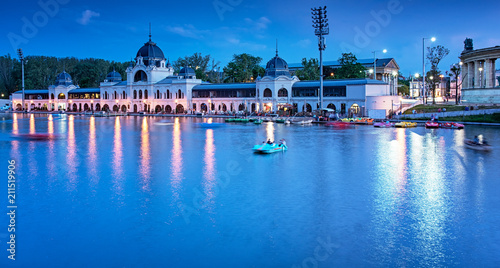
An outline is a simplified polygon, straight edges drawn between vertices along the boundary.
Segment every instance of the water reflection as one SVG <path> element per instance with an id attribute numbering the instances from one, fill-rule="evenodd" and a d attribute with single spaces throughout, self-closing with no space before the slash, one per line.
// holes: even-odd
<path id="1" fill-rule="evenodd" d="M 36 132 L 35 123 L 35 119 L 34 114 L 32 114 L 30 115 L 29 124 L 29 133 L 31 134 L 35 134 Z"/>
<path id="2" fill-rule="evenodd" d="M 215 166 L 215 154 L 214 135 L 212 129 L 206 129 L 206 137 L 204 159 L 204 164 L 203 175 L 204 179 L 203 184 L 206 198 L 205 202 L 210 208 L 210 204 L 213 204 L 213 200 L 214 194 L 213 189 L 215 185 L 215 177 L 216 173 Z"/>
<path id="3" fill-rule="evenodd" d="M 97 174 L 97 156 L 96 133 L 95 118 L 96 117 L 92 116 L 89 121 L 89 131 L 88 152 L 88 160 L 89 174 L 91 178 L 94 185 L 98 182 L 99 177 Z"/>
<path id="4" fill-rule="evenodd" d="M 19 151 L 19 142 L 18 140 L 14 140 L 10 143 L 12 144 L 12 149 L 11 158 L 16 160 L 17 162 L 21 162 Z M 14 113 L 13 115 L 12 134 L 15 135 L 19 134 L 18 127 L 19 129 L 18 122 L 18 117 L 17 113 Z"/>
<path id="5" fill-rule="evenodd" d="M 113 177 L 113 181 L 114 189 L 117 194 L 121 194 L 123 189 L 121 183 L 123 180 L 123 169 L 122 165 L 123 153 L 123 148 L 122 143 L 120 117 L 115 117 L 114 129 L 113 148 L 113 158 L 112 163 Z M 91 150 L 92 145 L 89 145 L 89 150 Z"/>
<path id="6" fill-rule="evenodd" d="M 268 122 L 266 128 L 267 139 L 273 141 L 275 141 L 274 136 L 274 130 L 275 132 L 274 123 L 272 122 Z"/>
<path id="7" fill-rule="evenodd" d="M 55 158 L 55 151 L 54 153 L 55 145 L 54 147 L 55 140 L 51 138 L 48 142 L 48 146 L 47 159 L 46 164 L 47 162 L 47 172 L 49 177 L 52 178 L 56 176 L 57 172 L 56 173 L 57 170 Z M 48 133 L 50 134 L 54 134 L 54 123 L 53 116 L 50 114 L 48 117 Z"/>
<path id="8" fill-rule="evenodd" d="M 171 173 L 172 175 L 171 180 L 173 199 L 175 201 L 179 199 L 179 193 L 181 185 L 182 177 L 183 160 L 182 157 L 182 147 L 181 132 L 180 127 L 179 118 L 175 118 L 173 129 L 172 137 L 171 164 Z"/>
<path id="9" fill-rule="evenodd" d="M 142 185 L 143 183 L 142 189 L 148 191 L 150 190 L 149 186 L 150 180 L 150 149 L 149 130 L 147 118 L 143 117 L 142 121 L 141 130 L 140 161 L 140 165 L 139 170 L 142 180 Z"/>
<path id="10" fill-rule="evenodd" d="M 67 164 L 67 170 L 66 175 L 69 179 L 68 186 L 70 190 L 74 190 L 76 186 L 77 176 L 76 172 L 77 170 L 77 150 L 75 134 L 74 125 L 74 115 L 70 115 L 68 122 L 68 129 L 67 148 L 68 152 L 66 160 Z"/>

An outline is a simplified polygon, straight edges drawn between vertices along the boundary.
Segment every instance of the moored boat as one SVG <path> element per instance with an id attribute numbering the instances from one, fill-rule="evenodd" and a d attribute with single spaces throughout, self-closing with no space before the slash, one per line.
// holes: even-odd
<path id="1" fill-rule="evenodd" d="M 439 128 L 439 123 L 438 123 L 434 121 L 428 121 L 425 123 L 425 127 L 428 128 Z"/>
<path id="2" fill-rule="evenodd" d="M 394 124 L 395 127 L 402 128 L 407 128 L 416 127 L 417 125 L 417 123 L 415 122 L 410 122 L 402 121 L 404 122 L 399 122 Z"/>
<path id="3" fill-rule="evenodd" d="M 389 128 L 394 127 L 394 124 L 389 122 L 378 122 L 373 124 L 374 127 L 383 128 Z"/>
<path id="4" fill-rule="evenodd" d="M 254 120 L 253 123 L 256 124 L 262 124 L 263 120 L 261 119 L 256 119 L 258 120 Z"/>
<path id="5" fill-rule="evenodd" d="M 309 124 L 313 122 L 313 120 L 308 118 L 304 119 L 299 119 L 291 120 L 290 122 L 293 124 L 301 124 L 299 125 Z"/>
<path id="6" fill-rule="evenodd" d="M 442 122 L 444 123 L 439 123 L 439 127 L 442 128 L 459 129 L 463 129 L 464 127 L 464 125 L 459 123 L 453 122 Z"/>
<path id="7" fill-rule="evenodd" d="M 353 125 L 347 122 L 337 121 L 332 121 L 334 122 L 329 122 L 325 124 L 325 126 L 329 126 L 337 128 L 347 128 L 352 126 Z"/>
<path id="8" fill-rule="evenodd" d="M 371 118 L 356 118 L 354 121 L 355 124 L 365 124 L 372 125 L 373 123 L 373 119 Z"/>

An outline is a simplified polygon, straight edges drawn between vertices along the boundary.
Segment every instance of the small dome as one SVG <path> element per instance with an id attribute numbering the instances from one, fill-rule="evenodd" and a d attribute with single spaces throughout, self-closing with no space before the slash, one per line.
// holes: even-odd
<path id="1" fill-rule="evenodd" d="M 122 77 L 121 74 L 115 71 L 110 72 L 107 76 L 106 79 L 109 82 L 120 82 L 122 81 Z"/>
<path id="2" fill-rule="evenodd" d="M 61 85 L 66 86 L 73 85 L 72 79 L 70 75 L 64 71 L 58 75 L 55 82 L 55 86 L 57 86 Z"/>
<path id="3" fill-rule="evenodd" d="M 267 62 L 265 76 L 271 76 L 275 77 L 283 75 L 286 76 L 290 76 L 290 72 L 289 71 L 287 62 L 281 58 L 277 55 L 276 56 Z"/>
<path id="4" fill-rule="evenodd" d="M 138 50 L 136 57 L 142 57 L 145 65 L 148 66 L 152 63 L 158 67 L 159 67 L 159 61 L 165 60 L 164 54 L 163 53 L 161 49 L 155 43 L 150 40 L 146 43 Z"/>
<path id="5" fill-rule="evenodd" d="M 196 73 L 195 72 L 192 68 L 188 67 L 185 67 L 181 69 L 179 73 L 179 76 L 182 76 L 186 78 L 192 78 L 193 76 L 196 77 Z"/>

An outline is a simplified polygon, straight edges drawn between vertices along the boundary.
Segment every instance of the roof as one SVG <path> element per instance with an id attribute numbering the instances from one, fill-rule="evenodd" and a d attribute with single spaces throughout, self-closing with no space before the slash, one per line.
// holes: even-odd
<path id="1" fill-rule="evenodd" d="M 68 91 L 68 94 L 83 93 L 100 93 L 100 88 L 78 88 L 76 89 L 75 89 Z"/>
<path id="2" fill-rule="evenodd" d="M 192 87 L 194 91 L 197 90 L 234 90 L 251 89 L 255 90 L 256 88 L 256 83 L 233 83 L 229 84 L 203 84 Z"/>
<path id="3" fill-rule="evenodd" d="M 142 56 L 143 58 L 152 59 L 165 59 L 163 52 L 156 44 L 150 40 L 146 43 L 138 50 L 136 57 Z"/>
<path id="4" fill-rule="evenodd" d="M 48 89 L 25 89 L 25 95 L 28 94 L 49 94 Z M 15 92 L 14 93 L 14 94 L 19 93 L 17 94 L 22 94 L 22 90 L 20 90 Z"/>
<path id="5" fill-rule="evenodd" d="M 325 87 L 336 86 L 358 85 L 365 85 L 369 84 L 376 85 L 386 85 L 387 83 L 382 81 L 370 79 L 337 79 L 333 80 L 324 80 L 324 83 L 323 81 Z M 292 88 L 300 88 L 319 87 L 320 85 L 320 81 L 300 81 L 293 84 Z"/>
<path id="6" fill-rule="evenodd" d="M 378 59 L 378 57 L 376 63 L 377 67 L 384 67 L 395 58 L 386 58 Z M 341 66 L 340 62 L 338 61 L 323 61 L 323 65 L 335 68 L 340 68 Z M 358 59 L 357 62 L 358 63 L 362 64 L 364 66 L 373 66 L 374 61 L 373 57 L 372 59 Z M 291 63 L 290 65 L 289 63 L 289 68 L 295 69 L 302 68 L 302 63 Z"/>

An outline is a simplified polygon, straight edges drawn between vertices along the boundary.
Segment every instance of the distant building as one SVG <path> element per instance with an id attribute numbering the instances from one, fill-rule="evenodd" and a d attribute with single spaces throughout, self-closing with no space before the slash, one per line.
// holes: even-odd
<path id="1" fill-rule="evenodd" d="M 150 39 L 137 52 L 135 60 L 126 70 L 126 81 L 117 71 L 110 72 L 98 88 L 79 88 L 73 84 L 71 76 L 65 72 L 59 74 L 54 84 L 47 89 L 37 89 L 25 90 L 25 110 L 63 110 L 76 112 L 89 111 L 144 112 L 187 113 L 202 112 L 206 113 L 249 112 L 283 113 L 298 112 L 311 112 L 319 107 L 319 81 L 300 81 L 297 77 L 292 75 L 286 61 L 277 55 L 267 62 L 264 77 L 259 77 L 252 83 L 212 84 L 197 79 L 194 70 L 186 65 L 177 75 L 160 48 Z M 381 76 L 382 81 L 370 79 L 358 79 L 328 80 L 324 82 L 323 107 L 330 108 L 341 114 L 358 115 L 366 115 L 369 110 L 396 110 L 399 106 L 399 97 L 393 95 L 393 82 L 385 79 L 386 76 L 384 72 Z M 399 69 L 393 60 L 379 60 L 380 71 L 387 69 Z M 22 91 L 16 91 L 11 97 L 14 109 L 21 109 Z"/>
<path id="2" fill-rule="evenodd" d="M 384 81 L 390 85 L 390 89 L 391 95 L 398 95 L 397 87 L 398 89 L 398 77 L 400 69 L 394 58 L 384 58 L 382 59 L 376 59 L 376 80 Z M 366 68 L 366 76 L 373 79 L 374 59 L 360 59 L 356 61 Z M 332 69 L 337 69 L 343 66 L 337 61 L 323 61 L 324 67 L 328 67 Z M 295 71 L 303 68 L 302 63 L 293 63 L 289 65 L 290 72 L 294 75 Z M 324 74 L 325 76 L 329 76 L 331 74 Z"/>
<path id="3" fill-rule="evenodd" d="M 451 81 L 450 77 L 443 76 L 439 78 L 440 82 L 436 86 L 435 93 L 435 97 L 443 98 L 441 97 L 449 98 L 453 95 L 454 97 L 454 91 L 452 95 L 450 85 L 451 87 Z M 410 97 L 414 97 L 414 98 L 422 96 L 422 77 L 418 78 L 413 78 L 410 82 Z M 430 85 L 427 81 L 426 86 L 429 98 L 432 98 L 432 93 Z M 426 82 L 428 78 L 426 77 Z"/>

